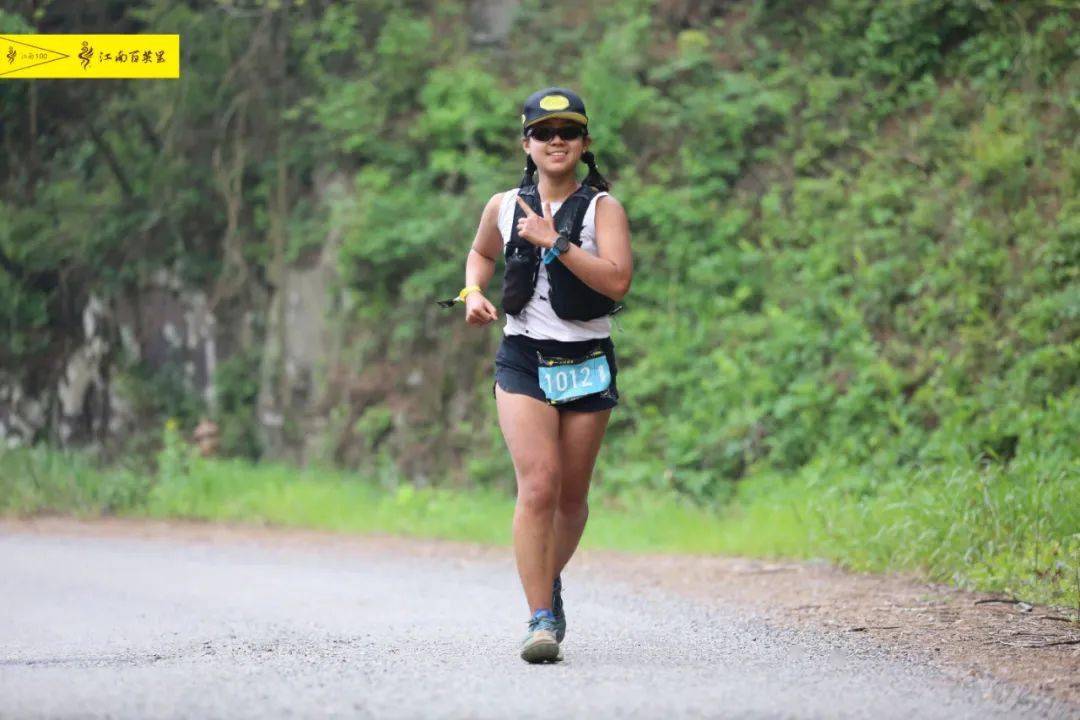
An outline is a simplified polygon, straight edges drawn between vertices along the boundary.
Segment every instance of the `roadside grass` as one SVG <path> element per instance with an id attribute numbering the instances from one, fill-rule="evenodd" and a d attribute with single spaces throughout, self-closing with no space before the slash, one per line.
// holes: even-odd
<path id="1" fill-rule="evenodd" d="M 93 516 L 122 513 L 142 504 L 153 486 L 156 478 L 145 468 L 100 467 L 89 454 L 64 452 L 41 446 L 11 450 L 0 448 L 0 515 L 27 516 L 45 514 L 64 514 L 78 516 Z"/>
<path id="2" fill-rule="evenodd" d="M 435 488 L 417 488 L 406 483 L 390 490 L 338 470 L 300 469 L 274 464 L 253 464 L 240 460 L 212 460 L 192 459 L 186 472 L 156 485 L 144 505 L 133 512 L 155 518 L 188 518 L 315 528 L 341 532 L 380 533 L 502 544 L 510 542 L 508 518 L 514 503 L 505 493 L 481 489 L 464 491 Z"/>
<path id="3" fill-rule="evenodd" d="M 989 465 L 878 475 L 861 468 L 809 466 L 795 476 L 762 475 L 740 483 L 731 503 L 705 508 L 680 497 L 649 492 L 611 496 L 598 489 L 582 546 L 626 551 L 725 554 L 767 558 L 823 558 L 855 570 L 880 571 L 904 570 L 961 587 L 1008 594 L 1024 600 L 1073 608 L 1080 619 L 1080 469 L 1074 458 L 1047 458 L 1017 459 L 1007 466 Z M 37 448 L 0 452 L 0 515 L 19 516 L 51 513 L 193 519 L 313 528 L 349 533 L 382 533 L 508 545 L 514 500 L 501 490 L 420 488 L 404 483 L 389 489 L 347 472 L 232 460 L 204 460 L 167 445 L 155 476 L 146 470 L 98 468 L 87 456 Z"/>

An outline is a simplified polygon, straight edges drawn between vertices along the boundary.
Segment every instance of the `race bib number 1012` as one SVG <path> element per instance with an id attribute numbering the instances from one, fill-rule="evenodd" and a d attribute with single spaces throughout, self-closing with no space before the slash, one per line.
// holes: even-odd
<path id="1" fill-rule="evenodd" d="M 543 359 L 539 368 L 539 383 L 550 404 L 558 404 L 605 391 L 611 384 L 611 375 L 606 356 L 601 351 L 580 361 L 557 359 Z"/>

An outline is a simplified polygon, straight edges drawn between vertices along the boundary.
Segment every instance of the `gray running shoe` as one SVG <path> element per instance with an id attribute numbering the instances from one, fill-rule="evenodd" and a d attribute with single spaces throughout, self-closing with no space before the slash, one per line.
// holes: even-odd
<path id="1" fill-rule="evenodd" d="M 567 625 L 561 594 L 562 588 L 561 575 L 556 577 L 553 583 L 552 606 L 552 611 L 554 616 L 556 637 L 557 642 L 561 643 L 564 639 Z"/>
<path id="2" fill-rule="evenodd" d="M 532 663 L 550 662 L 559 659 L 559 645 L 555 635 L 555 624 L 553 618 L 547 615 L 536 615 L 528 623 L 529 631 L 523 640 L 521 646 L 521 658 L 527 662 Z"/>

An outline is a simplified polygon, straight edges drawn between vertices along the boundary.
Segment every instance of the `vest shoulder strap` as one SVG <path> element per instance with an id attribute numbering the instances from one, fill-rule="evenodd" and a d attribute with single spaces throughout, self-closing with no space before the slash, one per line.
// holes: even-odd
<path id="1" fill-rule="evenodd" d="M 556 228 L 561 232 L 565 233 L 571 242 L 580 245 L 580 235 L 583 224 L 584 216 L 592 200 L 599 192 L 593 187 L 582 184 L 563 203 L 555 214 L 554 221 Z M 519 194 L 534 212 L 542 215 L 542 209 L 537 185 L 530 185 L 519 189 Z M 525 211 L 515 202 L 514 222 L 512 229 L 512 237 L 517 237 L 516 228 L 517 220 L 523 216 Z"/>
<path id="2" fill-rule="evenodd" d="M 573 244 L 581 245 L 580 235 L 582 230 L 584 217 L 592 200 L 599 193 L 596 189 L 583 184 L 574 194 L 572 197 L 577 199 L 577 206 L 574 211 L 573 218 L 569 233 L 567 237 Z"/>

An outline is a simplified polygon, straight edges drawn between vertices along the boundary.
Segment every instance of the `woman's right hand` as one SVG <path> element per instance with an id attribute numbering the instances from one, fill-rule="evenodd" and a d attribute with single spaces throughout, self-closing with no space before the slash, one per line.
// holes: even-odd
<path id="1" fill-rule="evenodd" d="M 475 291 L 468 294 L 465 299 L 466 321 L 469 325 L 482 326 L 494 321 L 498 319 L 498 314 L 493 304 L 485 298 L 480 291 Z"/>

